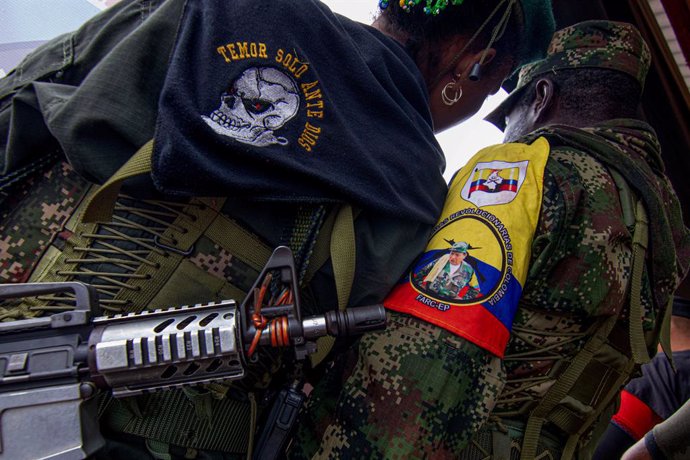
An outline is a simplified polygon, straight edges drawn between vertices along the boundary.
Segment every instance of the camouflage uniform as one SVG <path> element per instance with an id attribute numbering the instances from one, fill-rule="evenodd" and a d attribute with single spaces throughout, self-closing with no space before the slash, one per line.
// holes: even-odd
<path id="1" fill-rule="evenodd" d="M 424 283 L 430 283 L 425 287 L 430 291 L 434 292 L 443 297 L 452 298 L 464 298 L 464 293 L 462 291 L 470 282 L 474 274 L 474 269 L 467 263 L 463 261 L 459 266 L 456 271 L 451 274 L 452 267 L 446 262 L 439 273 L 433 277 L 433 280 L 425 281 L 427 275 L 434 269 L 436 262 L 432 262 L 422 269 L 419 275 Z"/>
<path id="2" fill-rule="evenodd" d="M 532 247 L 531 264 L 504 361 L 440 328 L 402 314 L 390 313 L 390 325 L 385 332 L 369 335 L 360 342 L 358 355 L 333 367 L 329 379 L 346 387 L 343 396 L 324 388 L 316 388 L 310 429 L 326 433 L 317 457 L 338 458 L 345 448 L 356 448 L 363 458 L 438 458 L 497 459 L 518 458 L 529 414 L 607 318 L 620 318 L 606 342 L 595 349 L 589 366 L 609 369 L 605 373 L 587 368 L 558 407 L 561 413 L 548 413 L 537 447 L 536 458 L 560 458 L 568 435 L 582 430 L 578 456 L 587 456 L 582 447 L 591 431 L 584 420 L 593 409 L 606 406 L 599 425 L 605 425 L 615 404 L 616 378 L 624 380 L 629 373 L 628 299 L 633 253 L 633 230 L 624 220 L 619 192 L 609 170 L 616 168 L 643 203 L 649 214 L 650 248 L 642 280 L 642 322 L 648 347 L 655 347 L 661 314 L 687 269 L 690 256 L 690 232 L 683 224 L 678 199 L 664 173 L 659 144 L 651 127 L 637 120 L 614 120 L 582 130 L 559 125 L 540 129 L 523 139 L 526 144 L 543 135 L 549 140 L 551 150 L 545 173 L 542 208 Z M 584 23 L 556 33 L 547 58 L 522 69 L 518 93 L 537 75 L 566 68 L 593 67 L 611 68 L 633 75 L 642 85 L 649 63 L 649 51 L 637 32 L 627 25 L 601 21 Z M 502 123 L 506 105 L 491 116 L 497 124 Z M 317 443 L 304 444 L 305 457 L 317 450 Z M 515 103 L 515 94 L 505 104 Z"/>
<path id="3" fill-rule="evenodd" d="M 444 255 L 436 260 L 429 263 L 413 275 L 416 284 L 443 297 L 450 299 L 468 299 L 473 298 L 479 294 L 479 286 L 474 279 L 475 273 L 474 268 L 467 262 L 463 258 L 453 271 L 450 255 Z M 470 246 L 465 242 L 459 242 L 452 245 L 450 253 L 464 254 L 465 259 L 467 256 L 467 250 Z"/>

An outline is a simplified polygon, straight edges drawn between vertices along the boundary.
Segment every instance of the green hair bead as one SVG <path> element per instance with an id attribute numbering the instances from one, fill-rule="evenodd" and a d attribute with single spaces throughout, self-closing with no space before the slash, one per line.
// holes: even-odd
<path id="1" fill-rule="evenodd" d="M 426 15 L 437 15 L 443 11 L 447 7 L 449 3 L 453 5 L 461 5 L 465 0 L 425 0 L 425 6 L 423 10 Z M 420 4 L 424 0 L 399 0 L 399 5 L 404 11 L 409 12 L 415 7 Z M 382 9 L 387 9 L 390 0 L 379 0 L 379 7 Z"/>

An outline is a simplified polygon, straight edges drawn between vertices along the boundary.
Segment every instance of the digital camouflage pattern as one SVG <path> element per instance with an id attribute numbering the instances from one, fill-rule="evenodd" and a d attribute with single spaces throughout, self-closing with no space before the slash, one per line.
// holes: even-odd
<path id="1" fill-rule="evenodd" d="M 690 233 L 683 223 L 678 200 L 663 170 L 659 145 L 653 130 L 645 123 L 633 120 L 618 120 L 582 130 L 566 127 L 550 127 L 533 132 L 525 142 L 544 135 L 552 144 L 541 217 L 533 247 L 531 268 L 504 361 L 509 378 L 492 414 L 525 423 L 532 401 L 541 399 L 558 375 L 554 366 L 575 356 L 589 337 L 596 319 L 620 313 L 622 326 L 619 330 L 625 344 L 629 340 L 626 296 L 631 273 L 631 230 L 623 223 L 618 191 L 607 169 L 615 167 L 645 203 L 649 213 L 651 254 L 647 256 L 653 270 L 645 270 L 642 289 L 643 327 L 645 331 L 652 331 L 677 286 L 687 272 L 690 259 Z M 592 406 L 584 404 L 579 409 L 583 418 Z M 602 417 L 601 423 L 607 424 L 607 417 Z"/>
<path id="2" fill-rule="evenodd" d="M 679 203 L 663 172 L 658 143 L 649 125 L 631 119 L 584 130 L 542 129 L 525 141 L 544 135 L 553 146 L 546 169 L 542 210 L 532 248 L 531 266 L 505 358 L 506 380 L 499 359 L 444 330 L 405 315 L 393 314 L 387 331 L 364 337 L 359 345 L 358 361 L 334 367 L 325 381 L 317 387 L 299 436 L 299 452 L 292 455 L 302 459 L 317 451 L 318 442 L 313 433 L 326 433 L 316 458 L 338 458 L 345 445 L 361 454 L 360 458 L 489 458 L 477 445 L 487 445 L 486 431 L 526 422 L 528 407 L 543 395 L 555 379 L 554 366 L 572 358 L 581 349 L 598 318 L 619 314 L 625 308 L 632 256 L 632 230 L 623 223 L 618 191 L 605 165 L 614 164 L 635 190 L 643 190 L 647 203 L 657 202 L 650 211 L 653 279 L 647 271 L 643 278 L 644 330 L 650 330 L 677 285 L 687 271 L 690 258 L 690 233 L 682 224 Z M 460 452 L 490 412 L 500 422 L 487 424 L 464 452 Z M 510 429 L 514 451 L 520 450 L 519 430 Z M 339 398 L 336 389 L 344 380 L 345 391 Z M 657 298 L 652 300 L 652 284 Z"/>
<path id="3" fill-rule="evenodd" d="M 542 136 L 546 137 L 553 147 L 569 147 L 586 153 L 597 161 L 619 172 L 634 192 L 644 203 L 648 214 L 650 247 L 648 261 L 652 267 L 651 284 L 654 288 L 654 300 L 657 307 L 664 307 L 687 271 L 690 260 L 690 233 L 683 223 L 681 206 L 669 180 L 665 175 L 659 142 L 653 129 L 643 121 L 618 119 L 589 128 L 579 129 L 563 126 L 553 126 L 537 130 L 528 137 L 526 141 Z M 611 178 L 604 178 L 589 180 L 594 184 Z M 607 214 L 603 210 L 601 219 Z M 617 217 L 607 216 L 611 220 Z"/>
<path id="4" fill-rule="evenodd" d="M 56 162 L 44 171 L 18 183 L 2 202 L 0 209 L 0 275 L 2 282 L 25 282 L 38 256 L 71 215 L 87 188 L 87 184 L 76 175 L 66 162 Z"/>
<path id="5" fill-rule="evenodd" d="M 294 458 L 332 458 L 456 458 L 472 432 L 476 431 L 488 416 L 505 377 L 499 360 L 476 346 L 445 330 L 404 314 L 389 312 L 387 329 L 383 332 L 368 334 L 361 339 L 357 351 L 340 357 L 311 395 L 308 415 L 300 421 L 300 431 L 291 453 Z M 477 400 L 477 394 L 488 395 L 485 400 Z M 344 387 L 339 400 L 336 396 L 344 382 Z"/>
<path id="6" fill-rule="evenodd" d="M 229 252 L 229 251 L 205 236 L 201 236 L 194 246 L 194 250 L 189 259 L 191 263 L 213 276 L 224 280 L 240 289 L 241 291 L 246 292 L 251 288 L 259 274 L 257 270 L 253 269 Z"/>
<path id="7" fill-rule="evenodd" d="M 649 48 L 636 29 L 630 24 L 608 21 L 595 21 L 582 22 L 575 25 L 561 29 L 554 34 L 545 59 L 526 65 L 520 70 L 518 88 L 526 85 L 539 75 L 564 69 L 593 67 L 617 70 L 628 74 L 635 78 L 642 88 L 651 62 L 651 54 Z"/>
<path id="8" fill-rule="evenodd" d="M 7 192 L 0 203 L 0 283 L 17 283 L 26 282 L 39 258 L 48 245 L 63 228 L 64 224 L 70 217 L 88 189 L 88 183 L 79 177 L 67 162 L 55 161 L 43 169 L 24 179 L 15 183 Z M 11 302 L 5 302 L 0 309 L 0 320 L 19 319 L 30 313 L 10 308 Z"/>
<path id="9" fill-rule="evenodd" d="M 479 292 L 477 282 L 472 283 L 475 272 L 474 268 L 468 263 L 463 260 L 459 264 L 455 271 L 451 274 L 452 268 L 447 255 L 438 260 L 432 261 L 413 275 L 413 279 L 416 284 L 442 297 L 453 299 L 468 299 L 475 298 Z M 441 263 L 443 267 L 438 267 Z"/>
<path id="10" fill-rule="evenodd" d="M 612 21 L 594 20 L 582 22 L 555 32 L 545 58 L 526 65 L 520 69 L 518 83 L 514 91 L 491 113 L 485 119 L 501 129 L 505 128 L 505 117 L 527 86 L 538 76 L 556 72 L 563 69 L 592 68 L 602 68 L 615 70 L 629 74 L 639 82 L 642 89 L 651 61 L 651 54 L 647 45 L 637 30 L 630 24 Z"/>

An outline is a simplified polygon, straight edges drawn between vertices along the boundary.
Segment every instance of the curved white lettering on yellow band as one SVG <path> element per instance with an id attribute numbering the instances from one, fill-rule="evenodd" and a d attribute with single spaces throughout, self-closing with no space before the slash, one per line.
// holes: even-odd
<path id="1" fill-rule="evenodd" d="M 545 138 L 539 138 L 530 145 L 514 143 L 492 146 L 480 151 L 454 177 L 440 218 L 425 251 L 416 262 L 408 275 L 393 291 L 384 302 L 386 308 L 410 314 L 437 325 L 465 338 L 499 356 L 503 356 L 529 267 L 532 240 L 538 220 L 542 201 L 544 172 L 549 153 L 549 145 Z"/>

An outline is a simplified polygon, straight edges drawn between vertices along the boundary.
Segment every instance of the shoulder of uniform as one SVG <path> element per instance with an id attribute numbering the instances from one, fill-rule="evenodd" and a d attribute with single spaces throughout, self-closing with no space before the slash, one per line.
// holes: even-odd
<path id="1" fill-rule="evenodd" d="M 589 176 L 593 173 L 604 173 L 606 170 L 605 166 L 593 156 L 582 150 L 573 147 L 565 146 L 558 146 L 552 148 L 549 154 L 549 160 L 546 169 L 554 173 L 563 174 L 569 177 L 585 176 Z"/>

